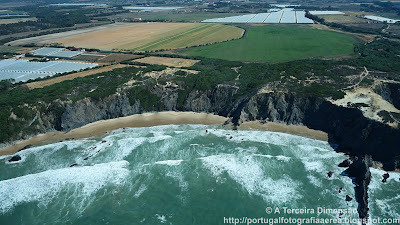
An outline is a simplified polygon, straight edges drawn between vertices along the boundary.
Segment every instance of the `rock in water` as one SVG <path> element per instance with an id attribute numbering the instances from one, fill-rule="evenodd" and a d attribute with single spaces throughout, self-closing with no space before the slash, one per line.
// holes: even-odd
<path id="1" fill-rule="evenodd" d="M 33 147 L 31 146 L 33 145 L 29 144 L 25 146 L 19 150 L 18 151 L 26 150 L 27 149 Z"/>
<path id="2" fill-rule="evenodd" d="M 345 160 L 338 165 L 338 167 L 349 167 L 351 163 L 349 159 L 347 159 Z"/>
<path id="3" fill-rule="evenodd" d="M 333 174 L 332 170 L 331 172 L 330 170 L 327 174 L 329 178 L 331 178 Z"/>
<path id="4" fill-rule="evenodd" d="M 22 160 L 20 159 L 22 158 L 18 155 L 13 156 L 10 160 L 9 158 L 8 162 L 13 162 Z"/>
<path id="5" fill-rule="evenodd" d="M 390 176 L 389 173 L 384 174 L 382 175 L 383 177 L 382 181 L 383 183 L 387 182 L 387 180 L 389 177 Z"/>

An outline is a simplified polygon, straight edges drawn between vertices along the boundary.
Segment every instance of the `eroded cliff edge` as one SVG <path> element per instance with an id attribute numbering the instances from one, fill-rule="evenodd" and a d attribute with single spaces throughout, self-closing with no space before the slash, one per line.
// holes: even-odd
<path id="1" fill-rule="evenodd" d="M 349 167 L 352 172 L 350 176 L 356 181 L 356 199 L 359 204 L 359 212 L 360 218 L 368 218 L 368 185 L 371 178 L 369 168 L 374 161 L 381 164 L 386 171 L 400 169 L 400 130 L 378 121 L 366 118 L 357 107 L 344 107 L 336 105 L 326 99 L 303 94 L 296 94 L 285 92 L 262 92 L 256 90 L 237 96 L 238 87 L 232 85 L 221 84 L 210 90 L 203 91 L 195 90 L 191 91 L 182 99 L 175 88 L 164 88 L 160 86 L 153 86 L 149 91 L 160 99 L 156 104 L 151 106 L 152 111 L 188 111 L 212 113 L 231 118 L 232 122 L 237 125 L 246 121 L 277 122 L 298 125 L 304 125 L 312 129 L 324 131 L 329 134 L 329 141 L 336 151 L 347 153 L 354 161 Z M 37 129 L 42 131 L 55 130 L 66 131 L 100 120 L 115 118 L 137 114 L 149 111 L 139 99 L 131 99 L 126 95 L 119 93 L 97 100 L 87 98 L 75 102 L 69 101 L 55 101 L 45 106 L 48 110 L 44 113 L 37 113 L 33 122 L 38 121 Z M 378 93 L 388 101 L 394 104 L 400 99 L 400 84 L 381 85 Z"/>

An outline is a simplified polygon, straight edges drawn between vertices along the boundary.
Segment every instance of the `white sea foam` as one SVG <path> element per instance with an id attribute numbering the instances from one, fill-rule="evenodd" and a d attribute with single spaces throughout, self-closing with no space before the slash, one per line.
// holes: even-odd
<path id="1" fill-rule="evenodd" d="M 314 160 L 306 161 L 304 159 L 303 163 L 306 169 L 306 170 L 311 171 L 315 171 L 319 173 L 324 173 L 328 170 L 325 167 L 324 163 L 320 161 L 312 161 Z"/>
<path id="2" fill-rule="evenodd" d="M 58 143 L 42 146 L 30 148 L 25 150 L 18 153 L 19 156 L 21 156 L 21 160 L 13 162 L 6 162 L 11 164 L 24 163 L 27 157 L 31 155 L 32 155 L 40 154 L 42 159 L 43 158 L 47 155 L 49 155 L 61 149 L 66 146 L 67 146 L 67 143 L 63 143 L 61 142 L 59 143 Z"/>
<path id="3" fill-rule="evenodd" d="M 129 163 L 126 161 L 120 161 L 109 163 L 99 164 L 92 166 L 66 168 L 54 170 L 50 170 L 36 174 L 32 174 L 7 180 L 0 181 L 0 212 L 5 213 L 20 204 L 29 202 L 40 201 L 41 204 L 46 204 L 55 197 L 61 190 L 71 188 L 75 189 L 79 196 L 75 196 L 73 197 L 83 199 L 95 193 L 108 183 L 119 185 L 123 184 L 130 171 L 125 168 Z M 79 202 L 85 202 L 83 200 Z"/>
<path id="4" fill-rule="evenodd" d="M 160 220 L 161 223 L 166 223 L 167 221 L 165 215 L 162 215 L 156 214 L 156 218 L 159 220 Z"/>
<path id="5" fill-rule="evenodd" d="M 266 143 L 278 145 L 302 145 L 300 144 L 309 145 L 313 145 L 322 147 L 325 146 L 329 146 L 326 142 L 308 138 L 293 135 L 284 133 L 264 131 L 234 131 L 219 129 L 209 129 L 209 132 L 219 137 L 224 137 L 229 140 L 234 142 L 249 141 L 262 143 Z"/>
<path id="6" fill-rule="evenodd" d="M 371 181 L 368 188 L 369 190 L 369 196 L 371 199 L 375 199 L 378 201 L 370 201 L 371 217 L 376 214 L 381 215 L 384 213 L 388 215 L 392 218 L 400 218 L 400 214 L 398 210 L 400 209 L 400 195 L 396 193 L 398 193 L 399 176 L 400 177 L 399 173 L 393 172 L 389 172 L 389 177 L 386 183 L 382 183 L 383 175 L 388 172 L 379 169 L 371 168 L 370 169 L 372 176 Z M 376 213 L 376 210 L 381 211 Z M 395 193 L 395 195 L 391 194 Z"/>
<path id="7" fill-rule="evenodd" d="M 223 172 L 227 172 L 229 176 L 243 187 L 248 193 L 262 196 L 265 201 L 279 203 L 289 202 L 300 197 L 296 190 L 299 185 L 295 181 L 284 175 L 282 179 L 273 179 L 269 177 L 257 163 L 251 159 L 248 161 L 244 160 L 240 160 L 235 156 L 231 154 L 224 154 L 222 155 L 215 155 L 201 158 L 202 161 L 205 168 L 209 169 L 214 176 L 220 176 Z"/>
<path id="8" fill-rule="evenodd" d="M 315 186 L 322 187 L 322 183 L 320 179 L 315 176 L 314 176 L 310 174 L 308 175 L 307 176 L 308 180 L 309 178 L 310 183 L 314 185 Z"/>
<path id="9" fill-rule="evenodd" d="M 269 158 L 275 158 L 281 161 L 288 162 L 292 159 L 291 158 L 286 156 L 280 155 L 274 156 L 270 155 L 254 154 L 252 155 L 255 156 Z"/>
<path id="10" fill-rule="evenodd" d="M 280 155 L 276 156 L 276 157 L 278 160 L 287 162 L 290 161 L 291 158 L 289 157 L 284 156 Z"/>
<path id="11" fill-rule="evenodd" d="M 112 161 L 117 161 L 125 159 L 125 157 L 129 156 L 132 152 L 133 151 L 148 140 L 149 139 L 144 137 L 142 138 L 128 138 L 117 140 L 115 146 L 112 150 L 108 151 L 106 157 L 105 155 L 103 160 Z"/>
<path id="12" fill-rule="evenodd" d="M 175 166 L 180 165 L 183 160 L 166 160 L 162 161 L 158 161 L 154 163 L 156 164 L 162 165 Z"/>
<path id="13" fill-rule="evenodd" d="M 187 191 L 189 185 L 187 181 L 185 181 L 182 170 L 178 170 L 174 169 L 176 170 L 168 170 L 166 174 L 165 175 L 172 178 L 178 182 L 179 186 L 180 187 L 182 192 Z M 181 197 L 182 201 L 184 198 L 182 195 Z"/>
<path id="14" fill-rule="evenodd" d="M 147 189 L 147 186 L 143 184 L 141 184 L 138 190 L 135 192 L 134 197 L 137 198 L 143 194 Z"/>
<path id="15" fill-rule="evenodd" d="M 387 172 L 383 170 L 380 169 L 370 168 L 371 173 L 374 179 L 374 180 L 381 181 L 383 179 L 383 175 L 387 173 L 389 174 L 389 179 L 388 177 L 387 182 L 391 181 L 395 181 L 400 182 L 399 177 L 400 179 L 400 174 L 397 172 Z M 376 185 L 378 186 L 373 186 L 370 188 L 379 188 L 377 187 L 381 185 Z"/>

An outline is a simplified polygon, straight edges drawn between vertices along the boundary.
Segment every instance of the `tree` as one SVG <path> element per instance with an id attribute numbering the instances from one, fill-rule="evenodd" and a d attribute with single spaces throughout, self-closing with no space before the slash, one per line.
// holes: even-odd
<path id="1" fill-rule="evenodd" d="M 0 90 L 7 90 L 12 87 L 12 83 L 16 80 L 12 79 L 8 79 L 6 80 L 1 80 L 0 83 Z"/>

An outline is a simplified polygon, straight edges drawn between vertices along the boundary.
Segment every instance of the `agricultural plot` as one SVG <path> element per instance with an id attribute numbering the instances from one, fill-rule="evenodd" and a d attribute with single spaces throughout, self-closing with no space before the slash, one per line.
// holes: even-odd
<path id="1" fill-rule="evenodd" d="M 141 55 L 126 54 L 116 53 L 110 53 L 112 54 L 107 54 L 107 55 L 97 60 L 98 62 L 109 63 L 119 63 L 123 61 L 135 59 L 144 57 Z"/>
<path id="2" fill-rule="evenodd" d="M 19 47 L 15 46 L 12 46 L 0 45 L 0 54 L 8 53 L 12 52 L 10 53 L 19 53 L 26 52 L 24 51 L 28 48 Z"/>
<path id="3" fill-rule="evenodd" d="M 279 11 L 277 12 L 272 12 L 269 16 L 264 22 L 265 23 L 279 23 L 281 19 L 283 12 L 284 11 Z"/>
<path id="4" fill-rule="evenodd" d="M 343 12 L 337 11 L 310 11 L 310 14 L 315 15 L 340 15 L 344 14 Z"/>
<path id="5" fill-rule="evenodd" d="M 39 81 L 28 83 L 26 85 L 29 89 L 42 88 L 48 86 L 68 80 L 72 80 L 76 78 L 89 76 L 95 74 L 101 73 L 113 70 L 119 68 L 123 68 L 127 66 L 128 65 L 119 64 L 115 64 L 117 65 L 113 65 L 102 67 L 97 68 L 85 71 L 75 73 L 57 77 L 40 81 Z"/>
<path id="6" fill-rule="evenodd" d="M 280 23 L 297 23 L 296 16 L 296 15 L 295 11 L 287 11 L 283 13 Z"/>
<path id="7" fill-rule="evenodd" d="M 400 22 L 400 20 L 397 20 L 383 17 L 370 15 L 365 16 L 364 18 L 375 21 L 384 22 L 391 23 L 395 23 Z"/>
<path id="8" fill-rule="evenodd" d="M 309 24 L 314 22 L 310 19 L 306 17 L 305 16 L 306 13 L 303 11 L 296 11 L 296 19 L 298 24 Z"/>
<path id="9" fill-rule="evenodd" d="M 246 26 L 246 34 L 243 39 L 206 46 L 187 49 L 177 51 L 178 54 L 190 56 L 197 56 L 211 58 L 216 58 L 237 61 L 245 61 L 280 62 L 317 57 L 333 57 L 353 54 L 354 44 L 360 41 L 351 35 L 324 30 L 314 29 L 312 25 L 274 25 L 254 26 L 250 25 Z"/>
<path id="10" fill-rule="evenodd" d="M 305 11 L 295 11 L 289 8 L 286 8 L 281 10 L 275 11 L 271 11 L 268 13 L 250 14 L 239 16 L 235 16 L 220 18 L 209 19 L 201 21 L 204 23 L 270 23 L 274 24 L 281 23 L 293 23 L 312 24 L 313 22 L 312 20 L 305 17 Z"/>
<path id="11" fill-rule="evenodd" d="M 149 64 L 163 65 L 171 67 L 188 67 L 192 66 L 196 63 L 200 61 L 199 60 L 195 60 L 179 58 L 158 57 L 157 57 L 151 56 L 152 57 L 147 57 L 139 59 L 134 60 L 134 62 Z"/>
<path id="12" fill-rule="evenodd" d="M 4 19 L 0 19 L 0 24 L 9 24 L 22 22 L 31 21 L 36 21 L 37 19 L 33 17 L 28 17 L 26 18 L 18 18 Z"/>
<path id="13" fill-rule="evenodd" d="M 79 55 L 73 58 L 75 60 L 84 61 L 95 62 L 102 58 L 106 57 L 108 55 L 102 54 L 83 54 Z"/>
<path id="14" fill-rule="evenodd" d="M 50 43 L 60 43 L 66 46 L 72 46 L 86 48 L 94 48 L 104 50 L 112 50 L 116 49 L 123 50 L 148 51 L 164 49 L 174 49 L 225 41 L 242 37 L 243 30 L 236 27 L 217 24 L 181 23 L 118 23 L 116 24 L 86 30 L 72 31 L 19 40 L 12 42 L 13 45 L 32 42 L 41 44 Z"/>
<path id="15" fill-rule="evenodd" d="M 338 23 L 343 24 L 364 23 L 367 23 L 368 21 L 355 15 L 349 14 L 345 13 L 347 14 L 337 15 L 318 15 L 318 17 L 325 19 L 326 22 Z"/>
<path id="16" fill-rule="evenodd" d="M 79 55 L 84 53 L 84 51 L 68 51 L 64 48 L 56 48 L 48 47 L 44 47 L 31 51 L 30 53 L 36 56 L 54 57 L 63 58 L 71 58 Z"/>
<path id="17" fill-rule="evenodd" d="M 252 19 L 247 22 L 249 23 L 262 23 L 269 17 L 270 13 L 261 13 L 259 14 L 258 14 L 252 18 Z"/>
<path id="18" fill-rule="evenodd" d="M 31 62 L 27 60 L 22 60 L 6 59 L 0 61 L 0 80 L 14 79 L 16 83 L 17 82 L 24 82 L 33 79 L 42 78 L 55 75 L 61 73 L 76 71 L 91 68 L 98 66 L 98 64 L 90 63 L 82 63 L 62 61 L 36 62 Z"/>
<path id="19" fill-rule="evenodd" d="M 143 57 L 145 56 L 140 55 L 128 54 L 118 53 L 87 53 L 79 55 L 73 58 L 74 60 L 83 61 L 93 62 L 104 63 L 108 64 L 111 63 L 119 63 L 123 61 L 135 59 Z"/>
<path id="20" fill-rule="evenodd" d="M 141 7 L 131 6 L 122 7 L 125 9 L 130 10 L 149 11 L 153 11 L 166 10 L 175 10 L 185 8 L 183 7 Z"/>
<path id="21" fill-rule="evenodd" d="M 137 20 L 159 22 L 200 22 L 206 19 L 211 18 L 221 17 L 238 16 L 243 14 L 237 13 L 211 13 L 213 12 L 206 13 L 203 12 L 201 13 L 192 12 L 194 13 L 187 13 L 179 11 L 160 11 L 156 13 L 151 12 L 139 11 L 141 12 L 136 12 L 124 13 L 110 16 L 106 17 L 113 20 L 126 21 L 132 20 L 137 21 Z"/>

